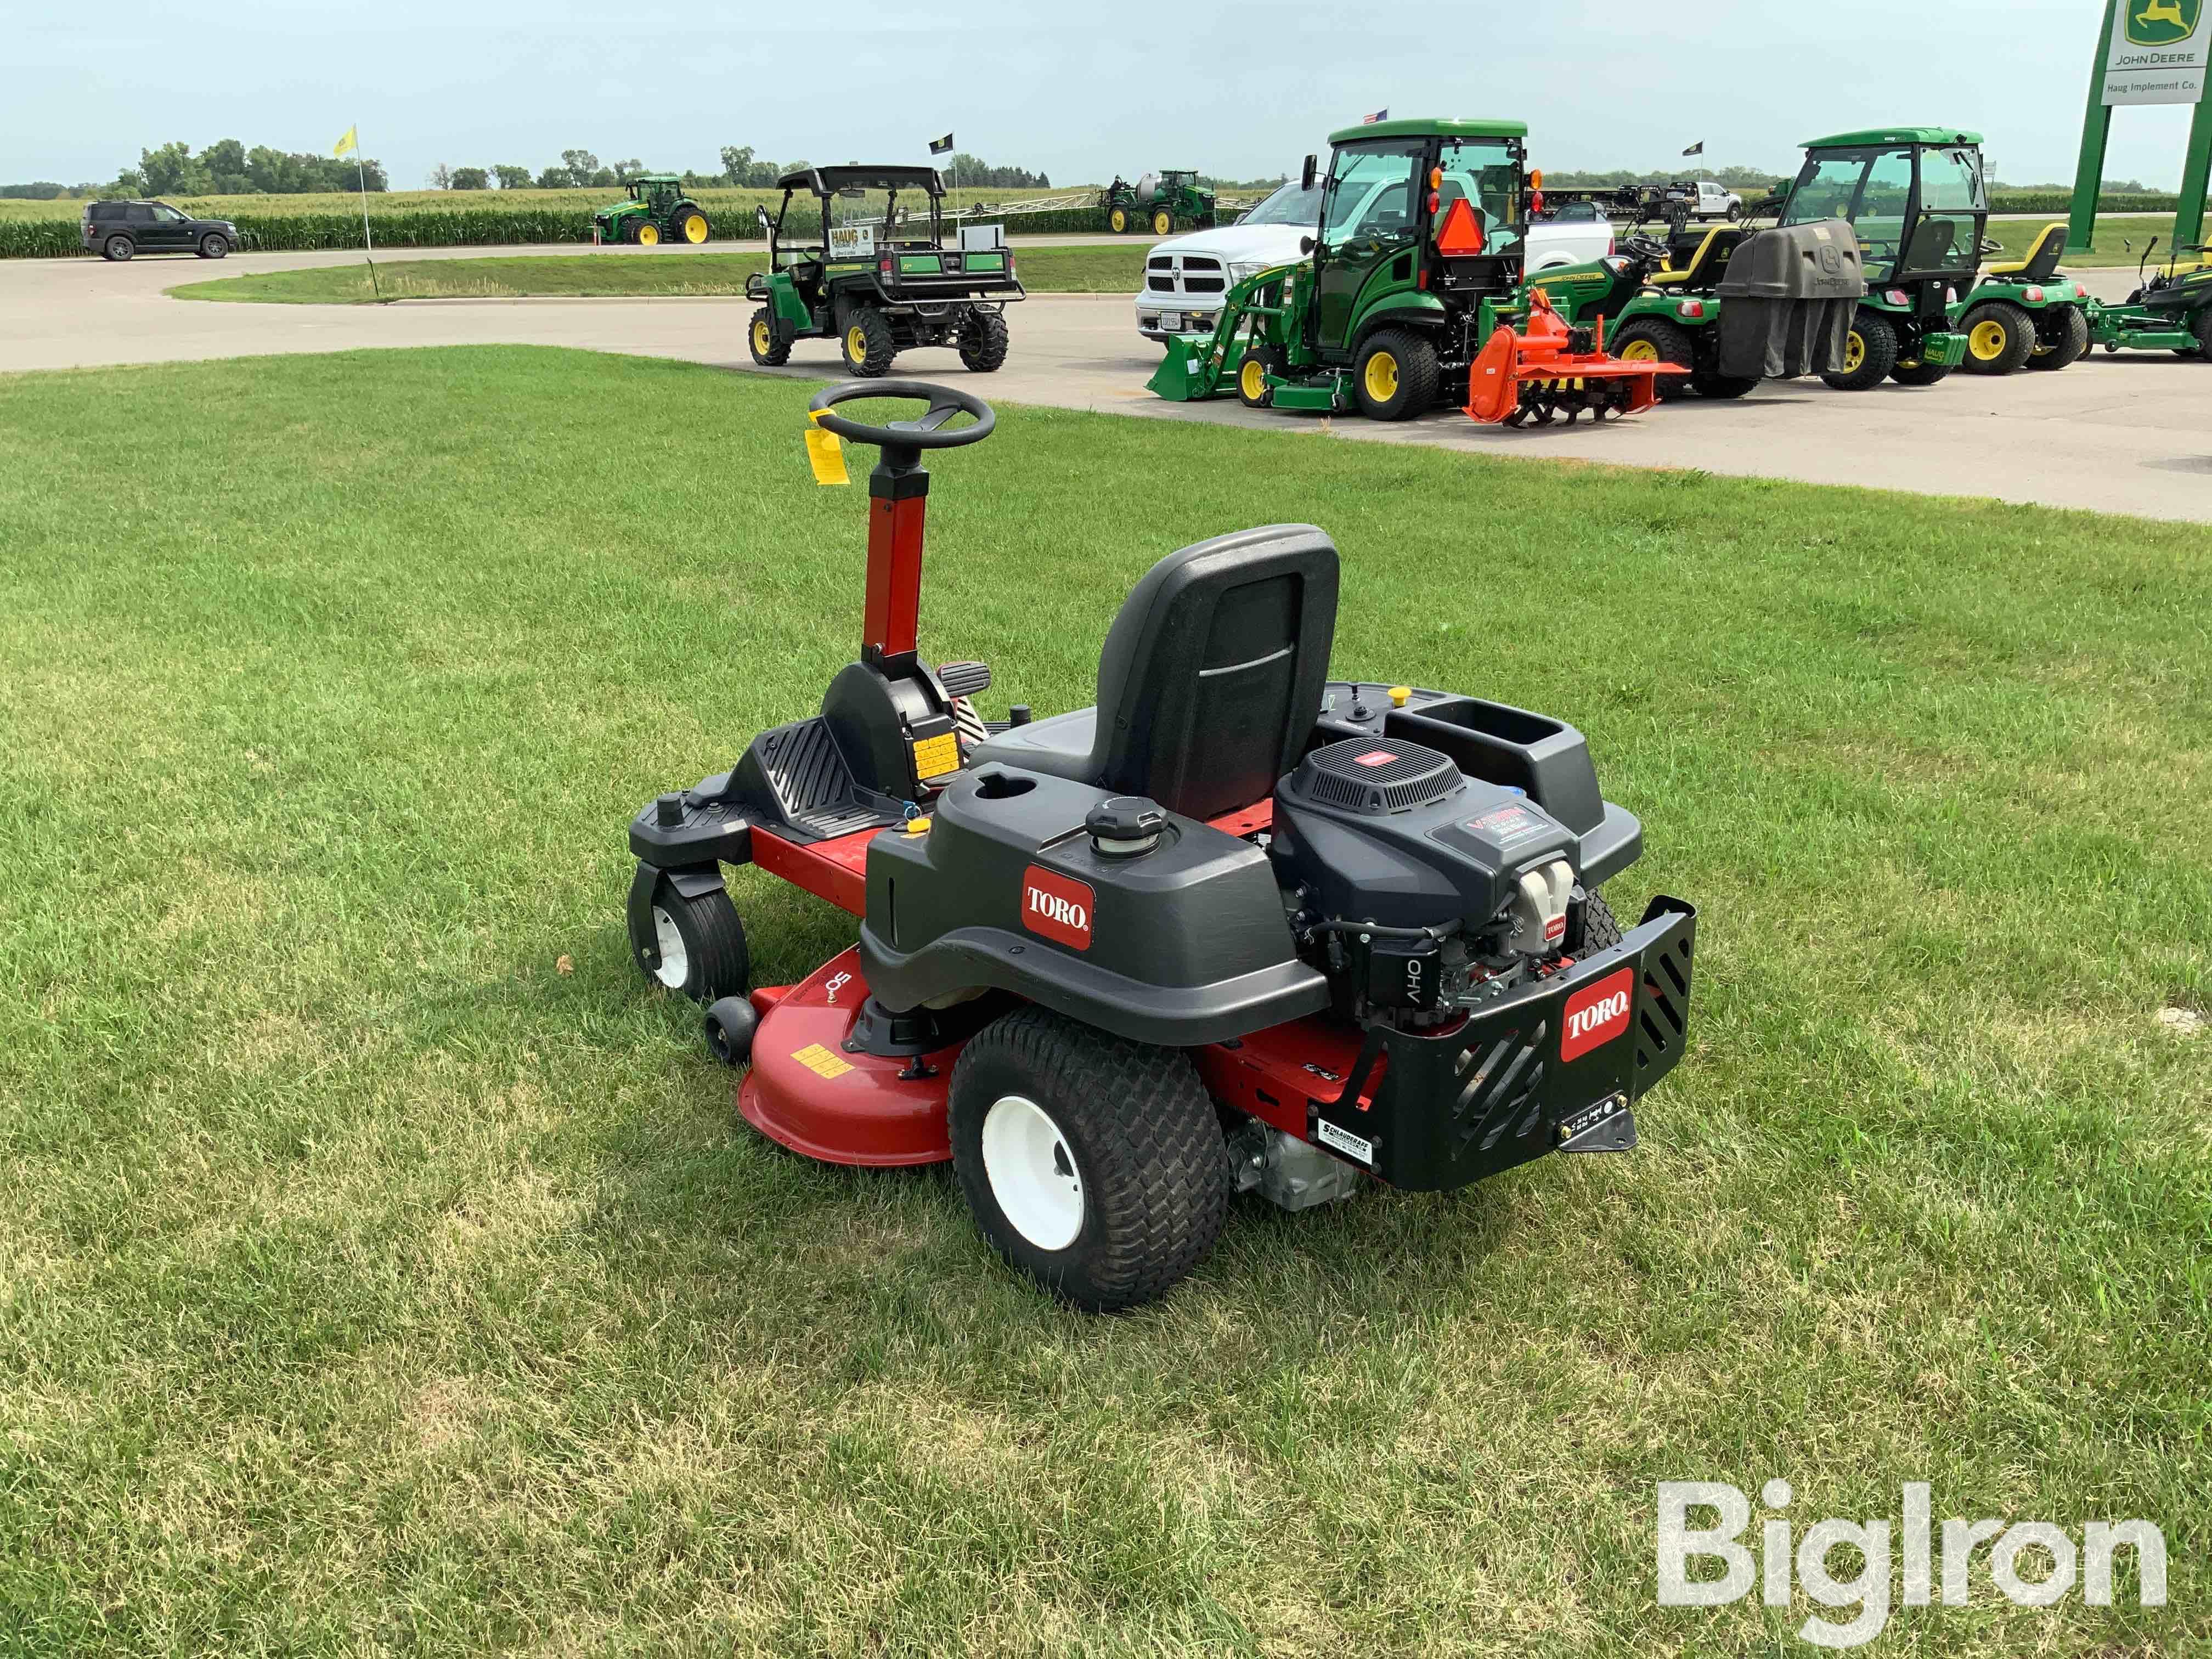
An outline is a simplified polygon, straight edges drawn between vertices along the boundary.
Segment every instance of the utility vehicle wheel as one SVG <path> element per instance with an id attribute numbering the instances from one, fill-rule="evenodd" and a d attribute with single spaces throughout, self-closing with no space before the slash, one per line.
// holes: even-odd
<path id="1" fill-rule="evenodd" d="M 710 227 L 704 215 L 695 209 L 685 211 L 678 221 L 677 230 L 686 243 L 696 246 L 705 243 L 709 239 Z"/>
<path id="2" fill-rule="evenodd" d="M 1006 322 L 1001 314 L 973 311 L 962 321 L 957 342 L 963 365 L 974 373 L 994 373 L 1002 367 L 1008 355 L 1009 336 Z"/>
<path id="3" fill-rule="evenodd" d="M 1911 386 L 1928 386 L 1940 382 L 1951 374 L 1954 366 L 1932 363 L 1918 360 L 1907 362 L 1901 362 L 1893 368 L 1890 378 L 1898 384 Z"/>
<path id="4" fill-rule="evenodd" d="M 1441 374 L 1433 346 L 1421 336 L 1400 329 L 1382 329 L 1371 335 L 1359 349 L 1353 368 L 1353 392 L 1360 411 L 1370 418 L 1385 421 L 1406 420 L 1426 412 L 1435 403 Z"/>
<path id="5" fill-rule="evenodd" d="M 1158 210 L 1152 215 L 1152 231 L 1155 235 L 1164 237 L 1170 234 L 1173 223 L 1171 213 L 1165 210 Z"/>
<path id="6" fill-rule="evenodd" d="M 197 250 L 199 257 L 208 259 L 221 259 L 226 257 L 229 250 L 228 240 L 219 233 L 210 233 L 202 238 Z"/>
<path id="7" fill-rule="evenodd" d="M 122 262 L 130 260 L 135 253 L 135 244 L 128 235 L 118 234 L 109 237 L 102 246 L 103 257 L 111 261 Z"/>
<path id="8" fill-rule="evenodd" d="M 1662 362 L 1692 368 L 1696 350 L 1690 332 L 1675 323 L 1657 317 L 1643 317 L 1625 325 L 1607 342 L 1613 355 L 1625 361 L 1641 362 Z M 1656 377 L 1655 390 L 1659 401 L 1673 401 L 1686 396 L 1696 377 L 1674 375 Z"/>
<path id="9" fill-rule="evenodd" d="M 1109 216 L 1109 228 L 1115 234 L 1123 234 L 1128 229 L 1129 216 L 1124 208 L 1117 206 L 1110 210 Z"/>
<path id="10" fill-rule="evenodd" d="M 1032 1006 L 990 1024 L 963 1050 L 950 1081 L 949 1120 L 955 1170 L 980 1231 L 1005 1260 L 1067 1301 L 1093 1312 L 1125 1309 L 1160 1297 L 1209 1252 L 1224 1220 L 1231 1180 L 1219 1120 L 1190 1061 L 1179 1051 L 1134 1044 Z"/>
<path id="11" fill-rule="evenodd" d="M 855 377 L 875 378 L 887 374 L 897 353 L 890 318 L 878 312 L 863 309 L 850 315 L 842 341 L 842 350 L 847 368 Z"/>
<path id="12" fill-rule="evenodd" d="M 1577 957 L 1586 957 L 1619 945 L 1625 933 L 1608 903 L 1596 890 L 1588 892 L 1584 908 L 1583 936 L 1572 950 Z"/>
<path id="13" fill-rule="evenodd" d="M 1847 335 L 1843 363 L 1839 369 L 1822 374 L 1820 379 L 1832 389 L 1859 392 L 1879 385 L 1895 367 L 1899 353 L 1899 338 L 1894 325 L 1879 313 L 1862 312 L 1855 315 Z"/>
<path id="14" fill-rule="evenodd" d="M 648 221 L 639 220 L 633 222 L 629 240 L 638 246 L 651 247 L 659 245 L 661 237 L 659 227 Z"/>
<path id="15" fill-rule="evenodd" d="M 1241 402 L 1248 408 L 1264 409 L 1271 405 L 1273 393 L 1267 383 L 1267 374 L 1275 368 L 1274 353 L 1265 348 L 1255 348 L 1247 351 L 1240 363 L 1237 376 L 1237 392 Z"/>
<path id="16" fill-rule="evenodd" d="M 1966 314 L 1960 325 L 1967 337 L 1967 349 L 1961 367 L 1968 373 L 1989 375 L 2008 374 L 2027 363 L 2036 341 L 2033 318 L 2022 307 L 2005 301 L 1990 301 L 1974 306 Z"/>
<path id="17" fill-rule="evenodd" d="M 647 980 L 700 1003 L 708 1005 L 725 996 L 741 996 L 747 988 L 750 963 L 744 927 L 726 891 L 716 890 L 687 900 L 665 873 L 641 863 L 634 878 L 632 912 L 630 938 L 633 957 Z"/>
<path id="18" fill-rule="evenodd" d="M 2057 307 L 2056 325 L 2047 340 L 2039 333 L 2035 349 L 2028 358 L 2027 368 L 2040 370 L 2053 370 L 2069 367 L 2087 353 L 2091 340 L 2086 315 L 2078 305 Z"/>
<path id="19" fill-rule="evenodd" d="M 748 344 L 753 361 L 763 366 L 781 366 L 788 361 L 793 342 L 787 328 L 775 319 L 770 308 L 762 307 L 756 311 L 748 329 Z"/>

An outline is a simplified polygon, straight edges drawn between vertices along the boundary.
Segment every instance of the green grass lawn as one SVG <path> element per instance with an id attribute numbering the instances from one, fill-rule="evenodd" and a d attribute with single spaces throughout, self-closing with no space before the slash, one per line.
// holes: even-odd
<path id="1" fill-rule="evenodd" d="M 374 284 L 366 265 L 343 265 L 268 272 L 188 283 L 168 290 L 175 297 L 202 300 L 313 303 L 370 303 L 378 299 L 501 298 L 531 296 L 742 295 L 746 276 L 766 269 L 766 252 L 696 253 L 672 252 L 652 254 L 611 252 L 598 254 L 394 261 L 378 264 Z M 1147 243 L 1120 246 L 1081 246 L 1017 249 L 1017 271 L 1026 288 L 1036 292 L 1133 294 L 1139 285 Z"/>
<path id="2" fill-rule="evenodd" d="M 1346 557 L 1336 670 L 1480 691 L 1565 715 L 1589 733 L 1607 792 L 1644 816 L 1650 852 L 1612 890 L 1624 914 L 1664 890 L 1705 907 L 1695 1048 L 1638 1112 L 1642 1148 L 1623 1158 L 1542 1160 L 1450 1198 L 1386 1194 L 1295 1217 L 1240 1199 L 1215 1255 L 1161 1305 L 1104 1321 L 1066 1313 L 995 1264 L 944 1171 L 845 1172 L 783 1155 L 738 1121 L 690 1010 L 638 979 L 623 939 L 626 818 L 656 791 L 730 764 L 751 730 L 806 713 L 858 641 L 863 500 L 808 482 L 799 386 L 664 361 L 479 348 L 246 361 L 0 379 L 0 1652 L 1012 1653 L 1790 1653 L 1810 1606 L 1655 1607 L 1654 1483 L 1790 1479 L 1795 1520 L 1899 1516 L 1901 1483 L 1927 1480 L 1942 1516 L 2155 1520 L 2170 1544 L 2169 1606 L 2014 1609 L 1978 1565 L 1970 1607 L 1896 1609 L 1882 1652 L 2173 1654 L 2211 1644 L 2212 1040 L 2160 1024 L 2160 1011 L 2212 1009 L 2212 567 L 2202 530 L 1980 502 L 1479 457 L 1292 434 L 1008 408 L 993 440 L 937 462 L 924 641 L 995 664 L 992 709 L 1087 702 L 1101 635 L 1128 584 L 1177 544 L 1270 520 L 1322 524 Z M 852 936 L 848 919 L 749 870 L 733 878 L 763 982 L 796 977 Z"/>

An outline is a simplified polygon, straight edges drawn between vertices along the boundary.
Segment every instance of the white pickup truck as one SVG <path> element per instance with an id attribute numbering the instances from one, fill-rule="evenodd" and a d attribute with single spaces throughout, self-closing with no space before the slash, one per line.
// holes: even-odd
<path id="1" fill-rule="evenodd" d="M 1717 217 L 1734 222 L 1742 216 L 1743 198 L 1717 183 L 1707 180 L 1676 186 L 1669 190 L 1668 199 L 1680 198 L 1691 220 L 1703 221 Z"/>
<path id="2" fill-rule="evenodd" d="M 1146 261 L 1145 286 L 1133 301 L 1138 331 L 1149 339 L 1212 333 L 1229 286 L 1263 269 L 1298 260 L 1301 240 L 1316 233 L 1323 185 L 1306 190 L 1293 181 L 1286 183 L 1234 223 L 1174 237 L 1152 247 Z M 1588 262 L 1613 252 L 1613 227 L 1601 217 L 1592 221 L 1545 221 L 1527 231 L 1530 272 Z"/>

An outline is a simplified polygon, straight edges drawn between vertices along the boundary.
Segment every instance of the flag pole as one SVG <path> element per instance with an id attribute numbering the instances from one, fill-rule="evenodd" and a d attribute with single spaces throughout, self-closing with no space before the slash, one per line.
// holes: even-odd
<path id="1" fill-rule="evenodd" d="M 373 291 L 378 302 L 381 302 L 380 286 L 374 270 L 373 238 L 366 196 L 365 166 L 358 138 L 356 124 L 353 130 L 356 137 L 355 150 L 364 228 L 365 258 L 372 281 Z"/>

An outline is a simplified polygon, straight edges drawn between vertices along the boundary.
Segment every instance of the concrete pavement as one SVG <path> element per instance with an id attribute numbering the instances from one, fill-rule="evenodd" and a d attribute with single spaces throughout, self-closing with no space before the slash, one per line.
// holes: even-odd
<path id="1" fill-rule="evenodd" d="M 1686 402 L 1609 425 L 1514 431 L 1476 427 L 1453 411 L 1399 425 L 1246 410 L 1231 398 L 1200 405 L 1165 404 L 1143 390 L 1159 350 L 1135 335 L 1126 296 L 1041 295 L 1009 309 L 1014 344 L 1007 366 L 982 386 L 994 398 L 1153 419 L 1194 420 L 1369 441 L 1427 444 L 1482 453 L 1596 461 L 1971 495 L 2212 523 L 2212 363 L 2158 354 L 2096 354 L 2061 374 L 2024 372 L 1997 380 L 1955 374 L 1937 386 L 1839 394 L 1811 380 L 1770 383 L 1740 402 Z M 758 374 L 742 343 L 750 303 L 739 299 L 416 301 L 382 307 L 212 303 L 170 300 L 164 289 L 214 276 L 355 261 L 351 252 L 237 256 L 218 266 L 187 260 L 0 262 L 0 372 L 302 352 L 480 343 L 547 344 L 690 360 Z M 830 342 L 800 342 L 787 375 L 835 378 L 842 367 Z M 931 349 L 902 356 L 902 373 L 965 379 L 954 353 Z M 2100 297 L 2118 298 L 2132 285 L 2132 271 L 2095 270 L 2082 278 Z M 408 258 L 577 250 L 407 250 Z M 684 257 L 680 254 L 607 251 L 613 257 Z"/>

